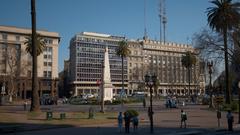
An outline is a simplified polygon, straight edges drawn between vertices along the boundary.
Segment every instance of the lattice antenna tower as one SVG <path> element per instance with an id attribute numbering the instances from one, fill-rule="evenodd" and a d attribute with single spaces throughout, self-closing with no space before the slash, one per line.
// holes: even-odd
<path id="1" fill-rule="evenodd" d="M 160 30 L 159 28 L 160 32 L 160 42 L 162 42 L 162 24 L 163 10 L 163 5 L 162 0 L 159 0 L 159 16 L 158 14 L 160 21 L 159 19 L 160 23 L 159 22 L 160 26 Z"/>
<path id="2" fill-rule="evenodd" d="M 147 38 L 147 34 L 146 21 L 146 0 L 144 0 L 144 35 L 143 39 L 146 40 Z"/>
<path id="3" fill-rule="evenodd" d="M 167 20 L 166 11 L 165 4 L 165 0 L 162 0 L 163 10 L 162 22 L 163 24 L 163 41 L 165 44 L 166 40 L 166 26 Z"/>

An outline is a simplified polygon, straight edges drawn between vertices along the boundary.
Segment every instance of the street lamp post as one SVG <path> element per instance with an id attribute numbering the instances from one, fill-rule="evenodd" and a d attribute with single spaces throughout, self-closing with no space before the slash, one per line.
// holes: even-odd
<path id="1" fill-rule="evenodd" d="M 210 78 L 209 82 L 209 86 L 210 96 L 210 101 L 211 99 L 209 107 L 212 108 L 213 107 L 212 104 L 212 92 L 213 94 L 212 85 L 212 78 L 211 74 L 212 76 L 212 71 L 213 61 L 209 61 L 211 62 L 207 62 L 207 65 L 209 69 L 209 80 Z"/>
<path id="2" fill-rule="evenodd" d="M 157 77 L 156 75 L 150 75 L 146 74 L 145 77 L 145 81 L 146 85 L 150 88 L 150 107 L 148 111 L 150 122 L 150 132 L 153 133 L 153 114 L 152 101 L 153 87 L 156 85 Z"/>
<path id="3" fill-rule="evenodd" d="M 240 125 L 240 80 L 238 83 L 238 89 L 239 87 L 238 93 L 238 97 L 239 95 L 238 100 L 239 110 L 238 111 L 239 115 L 238 118 L 238 122 Z"/>

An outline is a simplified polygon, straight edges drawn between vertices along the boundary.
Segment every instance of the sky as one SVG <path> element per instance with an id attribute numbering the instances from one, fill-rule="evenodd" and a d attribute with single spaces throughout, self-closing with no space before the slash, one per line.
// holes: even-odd
<path id="1" fill-rule="evenodd" d="M 69 58 L 69 43 L 71 38 L 76 34 L 84 31 L 101 33 L 119 36 L 125 36 L 129 39 L 139 39 L 143 37 L 144 33 L 144 0 L 36 0 L 37 29 L 46 30 L 53 32 L 58 32 L 61 38 L 59 49 L 59 73 L 63 68 L 64 60 Z M 166 29 L 166 41 L 184 44 L 191 44 L 191 39 L 194 33 L 201 31 L 203 28 L 207 27 L 207 19 L 206 8 L 213 6 L 208 0 L 165 0 L 167 20 Z M 30 0 L 1 0 L 0 9 L 0 25 L 13 26 L 27 28 L 31 28 L 31 13 Z M 160 30 L 158 13 L 159 15 L 159 0 L 146 0 L 146 24 L 147 34 L 149 38 L 159 40 Z"/>

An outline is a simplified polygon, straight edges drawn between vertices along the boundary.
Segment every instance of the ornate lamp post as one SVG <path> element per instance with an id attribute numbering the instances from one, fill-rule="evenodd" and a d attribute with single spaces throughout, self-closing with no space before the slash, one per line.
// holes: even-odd
<path id="1" fill-rule="evenodd" d="M 212 79 L 211 81 L 212 77 L 211 74 L 212 76 L 212 71 L 213 61 L 209 61 L 211 62 L 207 62 L 207 65 L 209 69 L 209 79 L 210 77 L 209 84 L 210 98 L 211 102 L 210 100 L 210 105 L 209 106 L 210 108 L 213 107 L 212 104 L 212 92 L 213 94 L 212 85 Z"/>
<path id="2" fill-rule="evenodd" d="M 238 93 L 238 97 L 239 95 L 238 99 L 239 111 L 238 112 L 239 114 L 238 119 L 239 117 L 238 122 L 240 125 L 240 80 L 238 83 L 238 89 L 239 87 Z"/>
<path id="3" fill-rule="evenodd" d="M 146 74 L 145 77 L 145 81 L 146 85 L 150 88 L 150 107 L 148 111 L 149 116 L 150 120 L 150 132 L 153 133 L 153 112 L 152 105 L 152 101 L 153 87 L 156 85 L 157 77 L 156 75 L 150 75 Z"/>

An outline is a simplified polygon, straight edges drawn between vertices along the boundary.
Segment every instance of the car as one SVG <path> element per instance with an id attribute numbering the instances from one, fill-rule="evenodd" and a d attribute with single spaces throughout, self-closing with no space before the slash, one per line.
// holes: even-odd
<path id="1" fill-rule="evenodd" d="M 92 94 L 88 94 L 86 95 L 87 99 L 92 98 L 94 98 L 94 95 Z"/>

